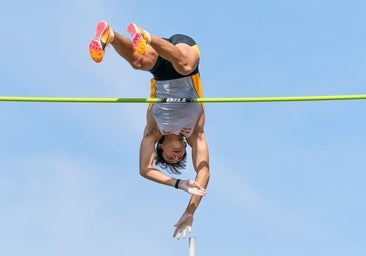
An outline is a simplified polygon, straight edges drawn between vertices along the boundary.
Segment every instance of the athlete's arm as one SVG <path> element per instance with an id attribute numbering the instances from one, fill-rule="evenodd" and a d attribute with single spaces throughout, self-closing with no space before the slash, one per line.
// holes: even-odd
<path id="1" fill-rule="evenodd" d="M 192 159 L 194 168 L 196 172 L 196 177 L 195 181 L 204 188 L 207 188 L 210 176 L 209 167 L 209 159 L 208 146 L 205 138 L 204 131 L 204 114 L 201 114 L 197 124 L 194 132 L 187 140 L 189 144 L 192 148 Z M 200 203 L 202 196 L 192 195 L 186 208 L 181 218 L 175 225 L 176 228 L 172 236 L 180 239 L 181 237 L 185 237 L 187 231 L 190 232 L 193 221 L 193 216 Z"/>
<path id="2" fill-rule="evenodd" d="M 207 188 L 210 176 L 209 165 L 209 156 L 208 147 L 205 136 L 204 131 L 204 127 L 205 117 L 203 112 L 198 120 L 197 124 L 193 133 L 188 139 L 187 141 L 192 148 L 192 158 L 193 166 L 196 172 L 196 176 L 195 181 L 204 188 Z M 197 208 L 203 196 L 192 195 L 185 212 L 193 214 Z"/>
<path id="3" fill-rule="evenodd" d="M 140 174 L 145 178 L 158 183 L 170 186 L 175 186 L 176 179 L 166 175 L 157 169 L 153 166 L 153 162 L 155 154 L 155 144 L 158 139 L 161 135 L 159 130 L 153 117 L 150 111 L 147 111 L 147 123 L 144 132 L 142 140 L 140 146 L 140 157 L 139 155 Z"/>

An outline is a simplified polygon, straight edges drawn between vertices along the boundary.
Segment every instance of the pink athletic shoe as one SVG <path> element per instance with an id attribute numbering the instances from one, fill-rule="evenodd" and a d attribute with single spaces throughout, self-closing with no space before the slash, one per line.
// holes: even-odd
<path id="1" fill-rule="evenodd" d="M 132 43 L 134 48 L 138 53 L 142 55 L 146 53 L 147 45 L 149 42 L 150 35 L 144 30 L 139 27 L 135 24 L 134 23 L 130 23 L 127 27 L 128 34 L 129 33 L 132 37 Z"/>
<path id="2" fill-rule="evenodd" d="M 89 46 L 89 50 L 91 58 L 97 63 L 101 62 L 104 56 L 105 48 L 109 43 L 113 41 L 114 37 L 114 35 L 113 31 L 107 22 L 103 21 L 99 21 L 97 25 L 95 34 L 94 39 L 90 42 Z"/>

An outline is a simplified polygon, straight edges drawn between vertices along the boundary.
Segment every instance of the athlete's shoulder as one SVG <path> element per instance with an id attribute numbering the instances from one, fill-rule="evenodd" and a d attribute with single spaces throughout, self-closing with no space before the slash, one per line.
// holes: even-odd
<path id="1" fill-rule="evenodd" d="M 153 137 L 156 139 L 160 137 L 161 135 L 161 133 L 159 129 L 156 121 L 154 117 L 151 112 L 151 110 L 148 110 L 147 113 L 147 120 L 146 125 L 144 131 L 144 137 Z"/>

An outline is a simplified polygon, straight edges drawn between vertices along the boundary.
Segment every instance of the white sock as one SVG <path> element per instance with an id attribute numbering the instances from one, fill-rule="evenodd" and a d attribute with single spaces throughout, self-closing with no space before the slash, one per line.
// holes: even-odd
<path id="1" fill-rule="evenodd" d="M 144 34 L 144 36 L 147 38 L 145 38 L 149 44 L 150 42 L 151 44 L 151 37 L 150 33 L 145 30 L 143 30 Z"/>

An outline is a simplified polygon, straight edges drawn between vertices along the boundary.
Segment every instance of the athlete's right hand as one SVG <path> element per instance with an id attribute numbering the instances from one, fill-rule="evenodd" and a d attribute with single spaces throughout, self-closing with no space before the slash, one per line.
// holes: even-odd
<path id="1" fill-rule="evenodd" d="M 194 195 L 205 196 L 206 194 L 206 189 L 204 188 L 196 182 L 192 180 L 182 180 L 179 185 L 179 188 L 185 191 L 190 194 Z"/>

